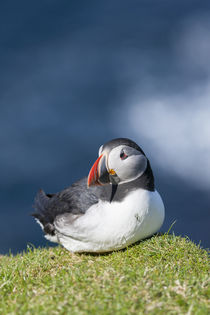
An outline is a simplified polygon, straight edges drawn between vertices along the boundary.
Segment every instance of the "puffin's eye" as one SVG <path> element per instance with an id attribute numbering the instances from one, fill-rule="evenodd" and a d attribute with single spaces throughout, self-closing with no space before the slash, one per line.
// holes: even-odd
<path id="1" fill-rule="evenodd" d="M 121 151 L 120 156 L 121 159 L 123 160 L 127 158 L 129 156 L 125 154 L 124 151 Z"/>

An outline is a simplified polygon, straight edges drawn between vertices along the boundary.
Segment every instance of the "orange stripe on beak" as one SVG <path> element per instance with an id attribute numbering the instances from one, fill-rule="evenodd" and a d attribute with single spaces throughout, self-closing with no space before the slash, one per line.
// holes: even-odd
<path id="1" fill-rule="evenodd" d="M 92 167 L 89 173 L 88 178 L 88 182 L 87 180 L 88 186 L 88 187 L 94 185 L 101 185 L 98 180 L 99 176 L 98 171 L 98 165 L 100 161 L 101 157 L 102 159 L 103 153 L 95 162 Z"/>

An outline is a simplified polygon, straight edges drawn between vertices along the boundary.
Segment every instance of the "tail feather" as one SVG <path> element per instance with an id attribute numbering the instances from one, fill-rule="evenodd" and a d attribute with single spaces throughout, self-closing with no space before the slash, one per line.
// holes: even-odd
<path id="1" fill-rule="evenodd" d="M 51 199 L 53 195 L 46 195 L 44 191 L 41 188 L 35 197 L 34 204 L 33 208 L 34 207 L 36 211 L 33 214 L 32 212 L 32 216 L 36 218 L 41 224 L 43 227 L 44 232 L 47 234 L 54 235 L 55 233 L 55 229 L 53 223 L 52 217 L 49 210 L 50 206 L 52 200 Z"/>
<path id="2" fill-rule="evenodd" d="M 40 189 L 35 198 L 35 208 L 39 211 L 43 212 L 45 208 L 45 207 L 49 205 L 49 198 L 42 189 Z"/>

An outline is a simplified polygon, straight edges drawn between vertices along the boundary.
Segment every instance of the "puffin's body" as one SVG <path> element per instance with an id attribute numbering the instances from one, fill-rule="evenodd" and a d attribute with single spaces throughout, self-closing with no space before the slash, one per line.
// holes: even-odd
<path id="1" fill-rule="evenodd" d="M 62 244 L 67 249 L 72 252 L 106 252 L 123 248 L 137 241 L 145 238 L 153 234 L 159 230 L 164 220 L 164 206 L 159 193 L 155 190 L 153 174 L 149 162 L 144 153 L 137 144 L 130 140 L 123 138 L 111 140 L 111 141 L 100 147 L 99 152 L 99 157 L 91 169 L 88 177 L 82 179 L 63 191 L 55 194 L 45 194 L 41 189 L 38 193 L 35 199 L 35 207 L 36 211 L 33 215 L 44 230 L 46 239 Z"/>

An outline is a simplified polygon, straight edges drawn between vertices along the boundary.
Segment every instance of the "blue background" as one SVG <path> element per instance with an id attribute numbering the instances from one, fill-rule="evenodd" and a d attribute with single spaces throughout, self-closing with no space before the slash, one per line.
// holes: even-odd
<path id="1" fill-rule="evenodd" d="M 206 120 L 210 115 L 210 101 L 208 92 L 210 73 L 209 67 L 210 45 L 206 34 L 210 34 L 210 1 L 121 0 L 109 1 L 36 1 L 1 1 L 0 6 L 0 204 L 0 253 L 16 252 L 25 249 L 29 242 L 37 246 L 47 244 L 39 227 L 30 216 L 35 193 L 40 188 L 52 193 L 61 190 L 87 174 L 97 156 L 100 145 L 115 137 L 129 137 L 141 146 L 150 159 L 156 180 L 156 185 L 164 200 L 166 209 L 166 218 L 162 231 L 167 231 L 174 220 L 178 220 L 172 228 L 176 234 L 187 235 L 194 241 L 205 247 L 209 246 L 209 212 L 210 204 L 208 171 L 208 147 L 210 135 Z M 201 89 L 194 97 L 192 92 Z M 160 103 L 154 105 L 158 97 Z M 202 87 L 207 86 L 203 94 Z M 199 114 L 200 120 L 196 120 Z"/>

